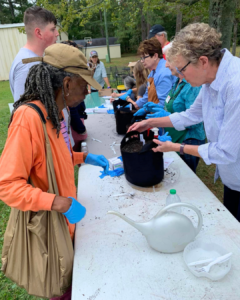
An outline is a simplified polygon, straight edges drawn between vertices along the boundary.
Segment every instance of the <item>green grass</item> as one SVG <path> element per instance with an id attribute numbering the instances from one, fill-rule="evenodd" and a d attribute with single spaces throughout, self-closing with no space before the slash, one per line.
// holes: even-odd
<path id="1" fill-rule="evenodd" d="M 7 130 L 10 117 L 10 112 L 8 107 L 8 103 L 12 103 L 13 99 L 10 90 L 8 81 L 0 82 L 0 155 L 1 155 L 7 136 Z M 19 299 L 30 300 L 37 299 L 41 299 L 32 296 L 28 296 L 24 289 L 19 288 L 13 282 L 8 279 L 0 271 L 0 299 L 6 300 Z M 223 186 L 219 179 L 215 185 L 213 182 L 214 174 L 215 170 L 215 166 L 206 166 L 204 162 L 201 159 L 197 171 L 197 175 L 216 196 L 222 202 L 223 194 Z M 9 216 L 10 208 L 1 201 L 0 202 L 0 213 L 1 211 L 0 220 L 0 256 L 3 242 L 3 238 Z M 107 68 L 112 65 L 123 66 L 127 66 L 129 61 L 137 61 L 139 58 L 133 55 L 134 56 L 124 56 L 118 59 L 112 59 L 111 64 L 104 63 Z M 77 186 L 77 179 L 78 167 L 75 167 L 75 182 Z"/>

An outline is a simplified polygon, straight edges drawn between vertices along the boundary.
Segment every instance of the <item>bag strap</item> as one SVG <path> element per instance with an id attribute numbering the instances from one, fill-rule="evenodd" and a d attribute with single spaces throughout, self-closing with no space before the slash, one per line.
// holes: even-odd
<path id="1" fill-rule="evenodd" d="M 46 126 L 46 120 L 42 111 L 36 104 L 31 103 L 27 103 L 23 105 L 26 105 L 32 108 L 33 109 L 37 112 L 42 122 L 45 139 L 46 151 L 47 172 L 49 188 L 48 192 L 51 193 L 55 193 L 53 194 L 59 195 L 59 193 L 56 179 L 54 167 L 53 162 L 51 147 L 47 131 Z"/>

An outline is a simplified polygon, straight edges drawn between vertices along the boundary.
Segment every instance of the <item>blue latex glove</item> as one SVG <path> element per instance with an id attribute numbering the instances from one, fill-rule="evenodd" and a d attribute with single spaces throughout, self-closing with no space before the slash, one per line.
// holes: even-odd
<path id="1" fill-rule="evenodd" d="M 72 197 L 67 197 L 72 199 L 72 203 L 68 211 L 62 214 L 68 219 L 68 221 L 72 224 L 74 224 L 80 221 L 85 216 L 86 212 L 86 208 L 79 203 L 76 199 Z"/>
<path id="2" fill-rule="evenodd" d="M 85 161 L 85 163 L 97 166 L 103 167 L 105 174 L 108 174 L 109 168 L 109 163 L 107 159 L 102 155 L 98 155 L 92 154 L 89 153 L 86 158 Z"/>
<path id="3" fill-rule="evenodd" d="M 114 110 L 112 109 L 110 109 L 106 111 L 108 112 L 106 113 L 110 114 L 114 114 Z"/>
<path id="4" fill-rule="evenodd" d="M 160 110 L 158 109 L 163 109 L 164 107 L 162 105 L 156 104 L 152 102 L 148 102 L 144 104 L 143 107 L 146 111 L 151 112 L 156 112 Z"/>
<path id="5" fill-rule="evenodd" d="M 172 141 L 172 140 L 171 136 L 167 135 L 170 133 L 168 132 L 167 132 L 163 135 L 158 137 L 158 140 L 164 142 L 168 141 Z"/>
<path id="6" fill-rule="evenodd" d="M 124 95 L 120 96 L 119 95 L 119 99 L 124 100 L 126 100 L 127 96 L 130 96 L 132 92 L 132 89 L 129 89 Z"/>
<path id="7" fill-rule="evenodd" d="M 106 108 L 103 103 L 102 105 L 97 108 Z"/>
<path id="8" fill-rule="evenodd" d="M 142 116 L 146 115 L 147 112 L 146 111 L 144 108 L 142 108 L 138 110 L 134 115 L 135 116 Z"/>
<path id="9" fill-rule="evenodd" d="M 167 112 L 163 109 L 162 109 L 157 112 L 153 114 L 147 114 L 146 119 L 153 118 L 165 117 L 170 115 L 172 113 Z"/>
<path id="10" fill-rule="evenodd" d="M 100 171 L 101 173 L 101 175 L 99 176 L 102 180 L 105 176 L 109 176 L 108 175 L 112 177 L 116 177 L 117 175 L 117 177 L 122 175 L 123 173 L 124 175 L 124 169 L 122 168 L 118 168 L 114 170 L 109 170 L 108 174 L 105 174 L 104 171 Z"/>

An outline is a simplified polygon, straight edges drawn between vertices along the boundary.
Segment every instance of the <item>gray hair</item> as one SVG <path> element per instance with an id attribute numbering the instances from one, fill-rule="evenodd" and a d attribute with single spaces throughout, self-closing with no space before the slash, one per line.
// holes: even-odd
<path id="1" fill-rule="evenodd" d="M 163 32 L 158 32 L 157 35 L 161 35 L 164 34 L 164 35 L 167 40 L 167 32 L 165 31 L 161 31 Z"/>
<path id="2" fill-rule="evenodd" d="M 130 76 L 126 76 L 128 77 L 125 77 L 124 81 L 124 85 L 127 90 L 134 88 L 136 86 L 136 82 L 135 79 Z"/>
<path id="3" fill-rule="evenodd" d="M 201 56 L 206 56 L 210 61 L 214 61 L 219 63 L 222 56 L 221 49 L 222 44 L 221 39 L 221 33 L 217 32 L 217 30 L 204 23 L 195 23 L 187 26 L 180 31 L 175 37 L 172 43 L 172 47 L 168 50 L 167 55 L 167 60 L 174 61 L 180 55 L 186 59 L 186 61 L 191 61 L 191 63 L 196 64 Z"/>

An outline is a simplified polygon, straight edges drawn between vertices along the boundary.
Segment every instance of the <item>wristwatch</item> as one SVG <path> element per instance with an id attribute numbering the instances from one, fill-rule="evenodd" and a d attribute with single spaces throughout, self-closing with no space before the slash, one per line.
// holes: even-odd
<path id="1" fill-rule="evenodd" d="M 180 155 L 184 155 L 184 149 L 185 143 L 182 143 L 180 146 Z"/>
<path id="2" fill-rule="evenodd" d="M 107 87 L 108 89 L 112 87 L 110 86 Z"/>

